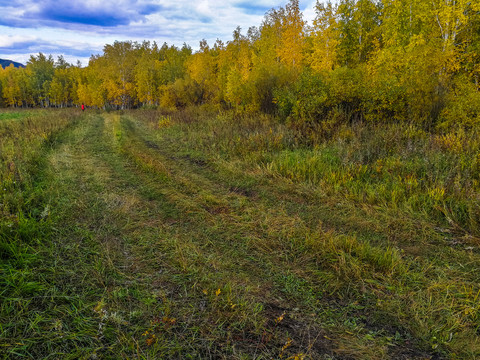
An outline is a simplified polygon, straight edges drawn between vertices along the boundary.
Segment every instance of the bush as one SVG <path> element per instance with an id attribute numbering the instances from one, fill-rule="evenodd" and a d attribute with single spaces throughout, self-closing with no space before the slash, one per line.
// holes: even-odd
<path id="1" fill-rule="evenodd" d="M 363 92 L 364 73 L 363 68 L 352 69 L 345 67 L 341 67 L 327 74 L 315 72 L 309 69 L 305 70 L 293 84 L 275 91 L 275 101 L 280 115 L 291 126 L 298 131 L 310 142 L 315 142 L 324 137 L 329 137 L 340 128 L 342 124 L 357 122 L 363 120 Z"/>
<path id="2" fill-rule="evenodd" d="M 471 127 L 480 123 L 480 93 L 475 85 L 471 83 L 466 76 L 460 76 L 454 79 L 451 91 L 448 93 L 446 105 L 440 115 L 440 120 L 439 127 L 444 129 L 458 127 L 456 126 Z"/>

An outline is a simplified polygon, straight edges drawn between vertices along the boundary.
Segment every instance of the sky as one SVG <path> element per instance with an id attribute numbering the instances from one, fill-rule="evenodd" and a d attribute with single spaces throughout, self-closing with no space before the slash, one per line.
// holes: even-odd
<path id="1" fill-rule="evenodd" d="M 211 46 L 218 38 L 225 42 L 232 40 L 232 34 L 236 27 L 240 26 L 244 35 L 250 26 L 260 26 L 266 12 L 271 9 L 286 6 L 287 0 L 162 0 L 63 0 L 0 0 L 0 58 L 11 60 L 26 64 L 31 55 L 36 55 L 40 52 L 53 55 L 55 59 L 61 54 L 70 63 L 75 64 L 79 61 L 86 66 L 91 55 L 102 54 L 104 45 L 112 44 L 116 41 L 156 41 L 159 46 L 165 43 L 180 47 L 185 43 L 191 46 L 193 50 L 197 50 L 200 40 L 206 39 Z M 300 7 L 304 15 L 304 19 L 311 23 L 315 15 L 314 9 L 316 0 L 300 0 Z"/>

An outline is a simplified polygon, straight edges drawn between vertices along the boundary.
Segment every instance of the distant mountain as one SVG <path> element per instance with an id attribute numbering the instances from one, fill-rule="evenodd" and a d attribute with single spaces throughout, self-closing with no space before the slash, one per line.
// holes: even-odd
<path id="1" fill-rule="evenodd" d="M 10 60 L 0 59 L 0 66 L 4 68 L 8 67 L 11 63 L 12 65 L 13 63 L 14 67 L 20 67 L 24 68 L 26 66 L 20 63 L 16 62 Z"/>

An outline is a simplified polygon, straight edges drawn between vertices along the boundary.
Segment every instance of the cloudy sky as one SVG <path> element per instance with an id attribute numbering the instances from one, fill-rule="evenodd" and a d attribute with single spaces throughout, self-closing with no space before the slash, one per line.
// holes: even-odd
<path id="1" fill-rule="evenodd" d="M 287 0 L 153 0 L 57 0 L 0 0 L 0 58 L 14 60 L 25 64 L 31 55 L 41 52 L 55 56 L 63 55 L 68 62 L 75 63 L 78 59 L 86 66 L 91 54 L 101 54 L 104 44 L 111 44 L 115 41 L 141 41 L 146 40 L 155 41 L 160 45 L 166 42 L 170 45 L 180 46 L 185 42 L 195 50 L 204 37 L 210 45 L 218 38 L 225 42 L 231 40 L 233 30 L 239 25 L 245 34 L 250 26 L 259 26 L 268 9 L 286 6 Z M 300 6 L 304 14 L 304 19 L 310 23 L 314 16 L 315 0 L 300 0 Z"/>

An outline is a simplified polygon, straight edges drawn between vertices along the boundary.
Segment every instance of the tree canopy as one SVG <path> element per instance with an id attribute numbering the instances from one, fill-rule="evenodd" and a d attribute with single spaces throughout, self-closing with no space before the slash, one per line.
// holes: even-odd
<path id="1" fill-rule="evenodd" d="M 234 30 L 231 41 L 209 44 L 203 39 L 195 52 L 186 44 L 181 48 L 147 42 L 140 43 L 128 41 L 105 45 L 102 55 L 91 56 L 88 66 L 84 68 L 67 63 L 63 57 L 54 59 L 41 53 L 31 57 L 25 68 L 0 68 L 0 105 L 16 107 L 62 107 L 83 104 L 91 107 L 124 109 L 146 106 L 160 106 L 174 109 L 192 105 L 208 106 L 212 108 L 274 113 L 296 124 L 316 125 L 327 120 L 352 121 L 357 119 L 377 121 L 416 121 L 428 126 L 437 125 L 474 124 L 480 119 L 479 90 L 480 60 L 480 3 L 466 0 L 434 0 L 429 2 L 414 0 L 341 0 L 337 4 L 317 2 L 315 20 L 311 26 L 305 22 L 297 0 L 290 0 L 285 6 L 269 10 L 259 27 L 252 27 L 244 34 L 239 27 Z"/>

